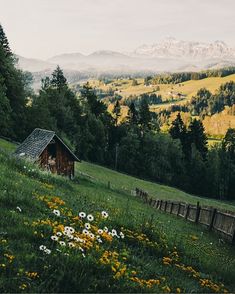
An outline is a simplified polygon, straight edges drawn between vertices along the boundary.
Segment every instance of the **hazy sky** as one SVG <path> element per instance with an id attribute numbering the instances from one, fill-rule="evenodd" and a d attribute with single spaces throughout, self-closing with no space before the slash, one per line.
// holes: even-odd
<path id="1" fill-rule="evenodd" d="M 79 52 L 87 54 L 96 50 L 105 49 L 123 51 L 129 51 L 145 43 L 150 44 L 170 36 L 179 39 L 205 41 L 223 40 L 230 45 L 235 46 L 235 0 L 0 0 L 0 21 L 4 28 L 10 43 L 12 50 L 16 53 L 26 57 L 32 57 L 45 59 L 57 54 L 68 52 Z"/>

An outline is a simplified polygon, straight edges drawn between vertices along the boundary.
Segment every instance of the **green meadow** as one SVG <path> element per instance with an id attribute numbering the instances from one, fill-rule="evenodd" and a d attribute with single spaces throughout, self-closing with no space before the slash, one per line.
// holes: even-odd
<path id="1" fill-rule="evenodd" d="M 205 228 L 164 213 L 150 207 L 131 195 L 131 190 L 137 187 L 147 190 L 152 197 L 190 202 L 195 204 L 198 200 L 203 204 L 234 210 L 234 205 L 196 197 L 173 188 L 137 179 L 99 166 L 84 162 L 77 164 L 75 180 L 71 181 L 65 178 L 47 173 L 31 163 L 14 158 L 10 155 L 16 146 L 0 139 L 0 213 L 1 217 L 0 228 L 0 293 L 17 292 L 27 293 L 38 292 L 43 293 L 54 292 L 86 292 L 189 293 L 235 292 L 235 248 Z"/>

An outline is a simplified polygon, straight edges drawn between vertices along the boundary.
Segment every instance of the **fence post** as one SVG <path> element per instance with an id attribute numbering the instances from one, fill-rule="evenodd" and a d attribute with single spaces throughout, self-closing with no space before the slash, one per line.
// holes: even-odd
<path id="1" fill-rule="evenodd" d="M 179 206 L 178 207 L 177 216 L 179 216 L 181 205 L 181 203 L 178 203 Z"/>
<path id="2" fill-rule="evenodd" d="M 159 202 L 161 201 L 157 200 L 157 203 L 155 207 L 157 209 L 159 209 Z"/>
<path id="3" fill-rule="evenodd" d="M 187 220 L 190 208 L 190 207 L 189 203 L 186 208 L 185 219 Z"/>
<path id="4" fill-rule="evenodd" d="M 160 211 L 162 207 L 162 200 L 160 200 L 160 209 L 159 207 Z"/>
<path id="5" fill-rule="evenodd" d="M 201 208 L 199 204 L 199 202 L 197 202 L 196 215 L 195 219 L 195 223 L 198 223 L 200 214 Z"/>
<path id="6" fill-rule="evenodd" d="M 212 230 L 214 222 L 214 221 L 217 211 L 218 210 L 214 208 L 213 211 L 211 221 L 209 226 L 209 230 Z"/>
<path id="7" fill-rule="evenodd" d="M 173 205 L 174 205 L 172 201 L 171 204 L 170 212 L 172 215 Z"/>
<path id="8" fill-rule="evenodd" d="M 165 201 L 165 205 L 164 210 L 166 212 L 167 205 L 167 201 Z"/>

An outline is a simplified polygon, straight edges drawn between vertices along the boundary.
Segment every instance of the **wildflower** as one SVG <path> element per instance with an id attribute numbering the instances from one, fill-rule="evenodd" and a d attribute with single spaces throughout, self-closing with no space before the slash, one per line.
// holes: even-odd
<path id="1" fill-rule="evenodd" d="M 58 241 L 58 237 L 56 236 L 51 236 L 51 239 L 54 241 Z"/>
<path id="2" fill-rule="evenodd" d="M 79 247 L 79 250 L 83 252 L 84 252 L 84 249 L 81 247 Z"/>
<path id="3" fill-rule="evenodd" d="M 43 251 L 47 254 L 51 254 L 51 250 L 50 249 L 46 249 Z"/>
<path id="4" fill-rule="evenodd" d="M 18 206 L 15 208 L 20 212 L 22 212 L 22 209 Z"/>
<path id="5" fill-rule="evenodd" d="M 103 230 L 102 229 L 98 229 L 98 234 L 102 235 L 103 234 Z"/>
<path id="6" fill-rule="evenodd" d="M 82 254 L 82 255 L 85 259 L 85 254 L 83 253 Z"/>
<path id="7" fill-rule="evenodd" d="M 70 242 L 68 243 L 69 247 L 73 248 L 71 247 L 75 247 L 74 243 Z"/>
<path id="8" fill-rule="evenodd" d="M 99 235 L 97 236 L 96 237 L 97 241 L 100 243 L 102 243 L 103 242 Z"/>
<path id="9" fill-rule="evenodd" d="M 68 237 L 68 238 L 72 240 L 73 238 L 74 240 L 74 236 L 69 234 Z"/>
<path id="10" fill-rule="evenodd" d="M 26 166 L 22 167 L 25 169 L 26 169 Z"/>
<path id="11" fill-rule="evenodd" d="M 88 233 L 90 232 L 86 229 L 83 229 L 82 233 L 86 235 L 90 234 Z"/>
<path id="12" fill-rule="evenodd" d="M 73 234 L 75 232 L 74 228 L 67 226 L 65 226 L 65 232 L 67 232 L 69 234 Z"/>
<path id="13" fill-rule="evenodd" d="M 24 290 L 24 289 L 28 287 L 27 286 L 24 282 L 23 284 L 19 286 L 19 289 Z"/>
<path id="14" fill-rule="evenodd" d="M 54 208 L 53 212 L 56 216 L 60 216 L 60 211 L 55 209 Z"/>
<path id="15" fill-rule="evenodd" d="M 93 215 L 90 214 L 88 215 L 87 216 L 88 221 L 93 221 L 94 219 Z"/>
<path id="16" fill-rule="evenodd" d="M 193 235 L 192 234 L 191 238 L 194 242 L 195 241 L 199 238 L 197 236 Z"/>
<path id="17" fill-rule="evenodd" d="M 108 228 L 106 227 L 104 227 L 103 231 L 107 233 L 108 232 Z"/>
<path id="18" fill-rule="evenodd" d="M 40 244 L 39 249 L 42 251 L 46 250 L 46 246 L 45 245 L 41 245 Z"/>
<path id="19" fill-rule="evenodd" d="M 91 226 L 90 225 L 89 223 L 85 223 L 85 225 L 84 225 L 87 230 L 89 230 Z"/>
<path id="20" fill-rule="evenodd" d="M 120 234 L 119 234 L 122 239 L 125 237 L 123 233 L 121 231 Z"/>
<path id="21" fill-rule="evenodd" d="M 86 217 L 86 213 L 84 212 L 80 212 L 79 215 L 79 217 L 84 218 Z"/>
<path id="22" fill-rule="evenodd" d="M 94 237 L 95 237 L 93 233 L 89 233 L 89 237 L 92 239 L 94 239 Z"/>
<path id="23" fill-rule="evenodd" d="M 66 243 L 64 241 L 60 241 L 59 244 L 62 246 L 66 246 Z"/>
<path id="24" fill-rule="evenodd" d="M 61 238 L 62 234 L 61 232 L 57 232 L 56 234 L 59 238 L 60 236 Z"/>
<path id="25" fill-rule="evenodd" d="M 103 218 L 107 218 L 108 217 L 108 213 L 106 211 L 102 211 L 101 214 Z"/>
<path id="26" fill-rule="evenodd" d="M 114 229 L 112 229 L 112 236 L 117 236 L 117 231 Z"/>

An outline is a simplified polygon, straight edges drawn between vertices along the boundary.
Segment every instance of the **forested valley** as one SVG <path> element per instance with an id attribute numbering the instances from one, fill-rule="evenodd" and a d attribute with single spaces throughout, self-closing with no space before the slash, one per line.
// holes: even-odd
<path id="1" fill-rule="evenodd" d="M 107 107 L 101 100 L 97 98 L 96 93 L 88 83 L 84 85 L 79 94 L 75 93 L 69 86 L 61 68 L 57 67 L 51 76 L 42 80 L 41 88 L 38 94 L 34 93 L 31 87 L 32 75 L 16 68 L 17 61 L 9 46 L 7 38 L 0 25 L 0 135 L 21 142 L 35 128 L 42 128 L 56 131 L 75 151 L 80 159 L 96 163 L 142 178 L 177 187 L 183 190 L 197 195 L 220 199 L 235 200 L 235 129 L 229 128 L 221 143 L 208 148 L 206 135 L 200 119 L 192 119 L 190 125 L 186 127 L 179 113 L 170 127 L 169 133 L 161 133 L 159 126 L 158 114 L 150 112 L 148 99 L 141 99 L 137 105 L 130 102 L 128 114 L 124 122 L 119 123 L 120 111 L 121 111 L 119 101 L 116 102 L 112 113 L 108 112 Z M 190 110 L 196 114 L 212 112 L 227 105 L 232 106 L 234 102 L 234 84 L 228 84 L 221 88 L 219 95 L 213 95 L 205 90 L 201 91 L 194 99 Z"/>

